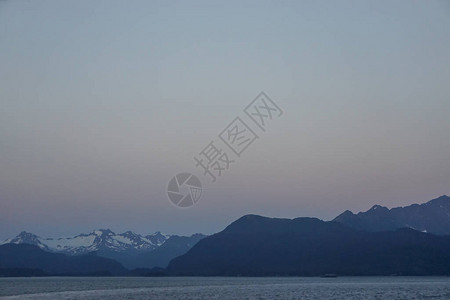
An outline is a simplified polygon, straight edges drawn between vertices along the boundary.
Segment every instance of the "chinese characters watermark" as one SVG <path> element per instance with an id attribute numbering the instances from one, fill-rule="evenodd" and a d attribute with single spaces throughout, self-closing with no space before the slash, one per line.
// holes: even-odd
<path id="1" fill-rule="evenodd" d="M 231 123 L 222 130 L 218 135 L 218 139 L 213 139 L 201 150 L 194 157 L 195 167 L 200 168 L 203 175 L 214 183 L 234 164 L 240 159 L 242 155 L 259 137 L 256 131 L 260 131 L 264 134 L 268 126 L 273 120 L 282 116 L 283 112 L 278 105 L 262 91 L 243 111 L 248 120 L 247 124 L 240 116 L 236 116 Z M 194 175 L 190 173 L 180 173 L 175 176 L 169 181 L 167 189 L 167 194 L 171 202 L 178 207 L 188 207 L 197 203 L 200 198 L 202 191 L 202 186 L 200 180 Z M 253 127 L 248 125 L 253 123 Z"/>

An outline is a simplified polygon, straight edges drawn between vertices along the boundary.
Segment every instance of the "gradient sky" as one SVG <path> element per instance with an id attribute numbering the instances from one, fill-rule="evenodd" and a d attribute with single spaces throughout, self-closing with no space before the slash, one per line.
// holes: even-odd
<path id="1" fill-rule="evenodd" d="M 211 233 L 219 231 L 232 221 L 247 213 L 278 217 L 314 216 L 329 220 L 346 209 L 357 212 L 378 204 L 392 207 L 424 202 L 450 192 L 450 9 L 449 1 L 40 1 L 20 1 L 0 1 L 0 240 L 26 230 L 45 236 L 68 236 L 98 228 L 146 233 L 158 230 L 172 234 Z M 192 158 L 224 129 L 260 91 L 264 91 L 286 112 L 281 118 L 273 121 L 268 129 L 216 183 L 211 184 L 195 166 Z M 178 209 L 169 202 L 165 193 L 168 180 L 181 170 L 197 174 L 205 187 L 200 203 L 188 209 Z"/>

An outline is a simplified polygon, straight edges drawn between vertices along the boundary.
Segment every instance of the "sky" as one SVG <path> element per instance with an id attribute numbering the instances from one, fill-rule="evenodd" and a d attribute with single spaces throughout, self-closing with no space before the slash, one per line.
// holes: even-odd
<path id="1" fill-rule="evenodd" d="M 0 5 L 0 239 L 5 239 L 25 230 L 46 237 L 70 236 L 98 228 L 145 233 L 160 231 L 170 234 L 215 233 L 246 213 L 289 218 L 308 216 L 329 220 L 346 210 L 364 211 L 376 204 L 393 207 L 425 202 L 450 192 L 450 6 L 448 1 L 58 1 L 2 1 Z M 217 137 L 235 117 L 240 117 L 259 136 L 214 183 L 195 165 L 194 158 L 213 140 L 232 156 Z M 179 172 L 190 172 L 200 179 L 203 189 L 201 199 L 192 207 L 181 209 L 171 203 L 166 194 L 168 181 Z M 285 113 L 272 119 L 263 133 L 244 113 L 244 109 L 263 90 Z"/>

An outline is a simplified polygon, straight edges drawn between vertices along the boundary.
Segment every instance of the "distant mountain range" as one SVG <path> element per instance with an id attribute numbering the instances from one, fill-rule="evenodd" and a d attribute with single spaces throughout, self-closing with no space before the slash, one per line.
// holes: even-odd
<path id="1" fill-rule="evenodd" d="M 185 254 L 172 260 L 165 272 L 170 275 L 223 276 L 284 276 L 288 275 L 307 276 L 315 276 L 330 273 L 342 275 L 450 275 L 450 198 L 445 195 L 421 205 L 416 204 L 402 208 L 389 209 L 379 206 L 375 206 L 367 212 L 356 214 L 346 211 L 333 221 L 325 222 L 315 218 L 304 218 L 288 219 L 270 218 L 254 215 L 247 215 L 234 222 L 223 231 L 201 240 Z"/>
<path id="2" fill-rule="evenodd" d="M 119 234 L 117 234 L 108 229 L 99 229 L 87 234 L 81 234 L 73 237 L 63 238 L 43 238 L 31 233 L 23 231 L 15 237 L 4 241 L 0 244 L 14 243 L 15 244 L 28 244 L 35 245 L 44 250 L 54 252 L 58 252 L 71 255 L 75 255 L 84 254 L 92 252 L 112 251 L 119 252 L 129 252 L 134 253 L 139 252 L 143 252 L 155 249 L 162 245 L 170 236 L 157 232 L 153 234 L 144 236 L 129 231 Z"/>
<path id="3" fill-rule="evenodd" d="M 88 234 L 80 234 L 73 237 L 65 238 L 43 238 L 31 233 L 25 231 L 13 238 L 8 239 L 0 243 L 0 245 L 11 244 L 27 244 L 34 245 L 47 252 L 60 253 L 70 255 L 94 254 L 98 256 L 114 259 L 128 268 L 142 268 L 165 267 L 171 259 L 186 252 L 199 240 L 205 236 L 201 234 L 196 234 L 189 237 L 172 236 L 163 234 L 159 232 L 149 235 L 143 236 L 129 231 L 119 234 L 117 234 L 108 229 L 97 229 Z M 161 250 L 154 253 L 152 252 L 164 245 Z"/>
<path id="4" fill-rule="evenodd" d="M 0 276 L 36 276 L 54 274 L 66 275 L 87 274 L 100 274 L 146 276 L 174 275 L 229 276 L 314 276 L 326 274 L 353 275 L 450 275 L 450 197 L 444 195 L 425 203 L 390 209 L 376 205 L 366 212 L 354 213 L 346 211 L 331 221 L 326 222 L 315 218 L 282 219 L 250 215 L 245 216 L 232 223 L 221 232 L 207 237 L 198 233 L 188 237 L 157 233 L 143 236 L 130 232 L 116 234 L 110 230 L 96 230 L 88 234 L 81 234 L 71 238 L 47 239 L 25 232 L 0 244 Z M 125 268 L 134 269 L 128 272 Z"/>
<path id="5" fill-rule="evenodd" d="M 234 222 L 221 232 L 205 238 L 200 241 L 185 254 L 172 260 L 166 270 L 167 274 L 179 276 L 318 276 L 326 274 L 351 275 L 450 275 L 450 236 L 438 236 L 409 229 L 373 233 L 356 230 L 334 221 L 326 222 L 313 218 L 284 219 L 247 215 Z"/>
<path id="6" fill-rule="evenodd" d="M 401 228 L 410 228 L 418 231 L 431 233 L 439 235 L 450 235 L 450 197 L 444 195 L 423 204 L 415 204 L 404 207 L 398 207 L 390 209 L 379 205 L 375 205 L 368 211 L 355 214 L 348 210 L 336 217 L 333 221 L 341 223 L 358 230 L 368 231 L 372 232 L 381 231 L 393 230 Z"/>

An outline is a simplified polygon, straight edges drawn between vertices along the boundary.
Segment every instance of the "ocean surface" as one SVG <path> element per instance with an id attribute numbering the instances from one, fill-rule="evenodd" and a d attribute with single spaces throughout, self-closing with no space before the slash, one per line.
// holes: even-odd
<path id="1" fill-rule="evenodd" d="M 348 277 L 326 278 L 284 277 L 254 278 L 240 277 L 172 277 L 147 278 L 140 277 L 43 277 L 39 278 L 0 278 L 0 299 L 409 299 L 450 299 L 450 277 Z"/>

